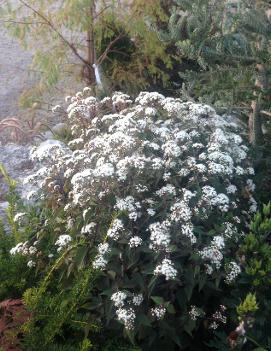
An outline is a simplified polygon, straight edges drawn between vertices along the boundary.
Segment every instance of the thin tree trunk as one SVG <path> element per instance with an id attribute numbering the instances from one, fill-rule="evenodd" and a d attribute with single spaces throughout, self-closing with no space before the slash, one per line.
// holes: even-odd
<path id="1" fill-rule="evenodd" d="M 86 79 L 88 85 L 94 85 L 96 81 L 95 76 L 94 67 L 93 69 L 93 64 L 95 64 L 95 48 L 94 27 L 94 20 L 95 4 L 95 0 L 91 0 L 90 9 L 90 20 L 91 22 L 89 30 L 87 32 L 87 63 L 88 61 Z"/>
<path id="2" fill-rule="evenodd" d="M 258 63 L 255 68 L 256 74 L 255 85 L 255 89 L 254 93 L 255 99 L 251 103 L 251 112 L 249 116 L 249 121 L 248 125 L 249 129 L 249 139 L 252 144 L 256 146 L 261 145 L 263 142 L 262 119 L 260 111 L 261 111 L 262 92 L 267 89 L 269 84 L 268 81 L 268 75 L 266 67 L 263 63 Z M 263 45 L 260 36 L 256 45 L 258 50 L 261 50 Z M 271 7 L 269 3 L 269 7 L 266 13 L 267 17 L 270 18 L 271 11 Z M 255 6 L 258 10 L 261 1 L 257 0 Z"/>
<path id="3" fill-rule="evenodd" d="M 251 104 L 251 112 L 249 116 L 249 139 L 252 144 L 256 146 L 262 144 L 263 140 L 262 123 L 262 119 L 260 111 L 261 111 L 261 101 L 262 99 L 261 92 L 268 88 L 268 81 L 267 72 L 266 68 L 264 64 L 256 64 L 256 72 L 255 89 L 254 93 L 255 97 Z"/>

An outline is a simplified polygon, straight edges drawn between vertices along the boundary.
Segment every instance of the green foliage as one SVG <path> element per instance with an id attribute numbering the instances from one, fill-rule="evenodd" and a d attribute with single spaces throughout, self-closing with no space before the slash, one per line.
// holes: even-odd
<path id="1" fill-rule="evenodd" d="M 204 0 L 176 0 L 171 3 L 171 16 L 168 22 L 167 28 L 159 31 L 161 40 L 173 48 L 176 56 L 181 60 L 189 60 L 197 64 L 181 71 L 180 74 L 185 84 L 185 88 L 181 93 L 192 98 L 214 105 L 227 111 L 232 110 L 239 114 L 247 114 L 250 108 L 250 102 L 254 94 L 255 99 L 255 77 L 262 82 L 270 75 L 270 49 L 271 29 L 270 22 L 266 14 L 269 5 L 267 1 L 239 0 L 235 2 Z M 258 87 L 261 92 L 261 102 L 262 108 L 269 108 L 268 97 L 270 93 L 266 87 L 263 89 Z M 255 63 L 264 63 L 266 71 L 263 76 L 255 71 Z"/>
<path id="2" fill-rule="evenodd" d="M 14 256 L 10 254 L 10 249 L 15 245 L 15 241 L 11 234 L 8 234 L 5 232 L 3 224 L 0 221 L 0 301 L 10 298 L 17 298 L 21 297 L 24 291 L 35 283 L 35 277 L 31 271 L 26 268 L 27 261 L 25 257 L 21 256 Z"/>
<path id="3" fill-rule="evenodd" d="M 244 238 L 243 244 L 241 245 L 239 254 L 243 264 L 242 272 L 237 281 L 237 283 L 231 294 L 225 297 L 225 304 L 230 307 L 229 312 L 232 318 L 232 330 L 236 327 L 237 323 L 243 323 L 243 327 L 245 331 L 245 335 L 239 335 L 240 343 L 237 342 L 238 350 L 270 350 L 271 346 L 270 330 L 271 326 L 270 322 L 271 304 L 271 214 L 271 203 L 263 206 L 262 211 L 257 213 L 250 225 L 250 232 Z M 218 349 L 222 342 L 217 334 L 218 338 L 214 344 Z M 241 347 L 245 337 L 247 340 L 245 346 Z"/>
<path id="4" fill-rule="evenodd" d="M 238 306 L 237 307 L 237 312 L 238 316 L 242 319 L 244 319 L 244 317 L 250 314 L 254 314 L 259 308 L 257 303 L 255 294 L 253 294 L 249 293 L 245 298 L 243 302 Z"/>
<path id="5" fill-rule="evenodd" d="M 58 346 L 66 350 L 67 346 L 71 347 L 73 345 L 72 349 L 89 350 L 92 348 L 91 342 L 86 338 L 90 332 L 98 329 L 98 324 L 90 314 L 84 312 L 84 308 L 83 303 L 93 287 L 95 279 L 92 269 L 86 269 L 78 272 L 77 276 L 69 284 L 68 280 L 64 286 L 59 282 L 59 278 L 50 271 L 38 288 L 33 288 L 25 292 L 24 297 L 24 303 L 32 314 L 33 317 L 24 325 L 24 348 L 29 351 L 38 349 L 43 350 L 48 350 L 53 345 L 53 350 Z"/>
<path id="6" fill-rule="evenodd" d="M 19 198 L 16 192 L 16 182 L 10 178 L 2 165 L 0 165 L 0 171 L 2 174 L 9 187 L 9 191 L 6 197 L 9 204 L 7 211 L 8 223 L 9 221 L 10 232 L 7 232 L 3 223 L 0 218 L 0 301 L 11 298 L 20 298 L 25 290 L 35 284 L 37 280 L 37 278 L 31 270 L 27 269 L 27 261 L 26 257 L 19 255 L 12 255 L 10 251 L 19 241 L 21 237 L 17 225 L 14 221 L 14 217 Z"/>

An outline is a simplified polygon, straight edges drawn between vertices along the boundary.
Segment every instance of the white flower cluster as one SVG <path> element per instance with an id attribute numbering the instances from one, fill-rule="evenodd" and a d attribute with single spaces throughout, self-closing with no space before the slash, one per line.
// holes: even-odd
<path id="1" fill-rule="evenodd" d="M 19 243 L 14 247 L 10 250 L 10 254 L 13 255 L 20 254 L 26 256 L 32 256 L 37 254 L 38 250 L 36 246 L 34 245 L 38 242 L 35 242 L 33 245 L 29 246 L 29 242 L 27 241 L 25 242 L 21 242 Z"/>
<path id="2" fill-rule="evenodd" d="M 112 224 L 107 233 L 107 236 L 112 239 L 114 240 L 118 240 L 125 229 L 123 224 L 121 220 L 119 219 L 115 219 Z"/>
<path id="3" fill-rule="evenodd" d="M 24 255 L 28 255 L 28 243 L 27 241 L 23 243 L 23 242 L 18 243 L 17 245 L 10 250 L 10 254 L 13 255 L 20 254 Z"/>
<path id="4" fill-rule="evenodd" d="M 53 200 L 55 206 L 63 206 L 68 225 L 68 231 L 77 230 L 89 240 L 97 240 L 94 249 L 99 248 L 92 267 L 106 270 L 117 256 L 123 266 L 128 256 L 139 257 L 136 265 L 149 264 L 154 275 L 164 276 L 167 281 L 176 280 L 179 274 L 175 260 L 184 252 L 199 253 L 201 265 L 205 265 L 207 273 L 211 275 L 215 269 L 225 270 L 224 255 L 230 245 L 231 252 L 238 249 L 238 239 L 241 234 L 241 226 L 248 222 L 251 214 L 258 208 L 252 193 L 256 189 L 251 178 L 254 172 L 247 158 L 248 150 L 239 135 L 237 125 L 216 114 L 215 110 L 208 106 L 166 97 L 158 93 L 141 92 L 134 102 L 128 95 L 118 92 L 99 101 L 96 97 L 88 96 L 88 89 L 70 98 L 67 114 L 74 140 L 67 145 L 60 142 L 46 142 L 32 152 L 32 158 L 42 162 L 42 168 L 27 179 L 40 187 L 40 198 Z M 134 310 L 128 302 L 129 297 L 123 306 L 116 306 L 118 319 L 130 328 L 136 319 Z M 64 239 L 59 241 L 59 249 L 69 244 Z M 103 224 L 117 217 L 105 231 Z M 140 251 L 144 252 L 144 264 L 140 259 Z M 144 267 L 140 267 L 139 272 L 144 272 Z"/>
<path id="5" fill-rule="evenodd" d="M 241 269 L 239 265 L 236 262 L 232 261 L 226 267 L 226 275 L 225 282 L 228 284 L 230 284 L 234 282 L 237 276 L 241 273 Z"/>
<path id="6" fill-rule="evenodd" d="M 223 255 L 222 251 L 225 246 L 224 238 L 220 236 L 215 236 L 211 242 L 210 246 L 205 247 L 203 250 L 199 251 L 199 255 L 203 258 L 202 259 L 206 260 L 217 269 L 218 269 L 222 266 Z M 207 273 L 212 274 L 212 269 L 211 271 L 209 267 L 209 272 L 207 269 Z"/>
<path id="7" fill-rule="evenodd" d="M 20 212 L 16 213 L 13 219 L 15 223 L 17 223 L 19 225 L 24 225 L 26 222 L 27 214 L 24 212 Z"/>
<path id="8" fill-rule="evenodd" d="M 143 241 L 142 238 L 139 237 L 139 236 L 136 236 L 132 237 L 129 241 L 129 247 L 131 248 L 135 248 L 141 246 Z"/>
<path id="9" fill-rule="evenodd" d="M 223 305 L 221 305 L 219 310 L 218 310 L 213 314 L 211 318 L 212 322 L 210 323 L 209 328 L 215 330 L 219 327 L 220 324 L 226 324 L 227 320 L 227 318 L 224 314 L 226 307 Z"/>
<path id="10" fill-rule="evenodd" d="M 116 307 L 123 307 L 125 303 L 125 301 L 127 298 L 127 293 L 125 292 L 119 291 L 115 293 L 111 296 L 111 299 Z"/>
<path id="11" fill-rule="evenodd" d="M 142 304 L 143 300 L 143 296 L 140 292 L 140 294 L 133 294 L 132 301 L 132 303 L 136 306 L 138 306 Z"/>
<path id="12" fill-rule="evenodd" d="M 194 321 L 195 321 L 200 317 L 204 315 L 204 312 L 199 308 L 194 305 L 191 305 L 189 313 L 190 318 Z"/>
<path id="13" fill-rule="evenodd" d="M 221 193 L 217 194 L 216 190 L 211 186 L 204 186 L 202 189 L 202 198 L 203 204 L 211 206 L 216 206 L 223 212 L 227 212 L 229 208 L 229 197 L 225 194 Z"/>
<path id="14" fill-rule="evenodd" d="M 82 227 L 81 232 L 81 234 L 90 234 L 92 233 L 94 228 L 96 227 L 96 223 L 95 222 L 91 222 Z"/>
<path id="15" fill-rule="evenodd" d="M 152 308 L 151 308 L 150 312 L 153 318 L 157 319 L 155 320 L 159 320 L 163 319 L 166 313 L 166 308 L 163 306 L 157 306 Z"/>
<path id="16" fill-rule="evenodd" d="M 31 261 L 28 261 L 27 266 L 30 268 L 32 268 L 36 266 L 36 264 L 33 260 L 29 260 Z"/>
<path id="17" fill-rule="evenodd" d="M 117 319 L 124 324 L 124 325 L 127 330 L 132 330 L 134 327 L 135 318 L 136 318 L 135 312 L 133 308 L 120 308 L 116 310 Z"/>
<path id="18" fill-rule="evenodd" d="M 168 251 L 168 249 L 170 242 L 170 236 L 169 223 L 170 222 L 167 221 L 160 223 L 159 222 L 151 224 L 149 227 L 149 230 L 151 234 L 150 237 L 150 248 L 156 251 L 164 251 L 162 250 Z"/>
<path id="19" fill-rule="evenodd" d="M 112 294 L 111 299 L 114 305 L 117 309 L 116 310 L 117 319 L 122 322 L 127 330 L 132 330 L 134 327 L 135 318 L 136 318 L 135 308 L 141 305 L 143 301 L 143 295 L 141 294 L 128 294 L 127 292 L 123 291 L 119 291 L 117 292 Z M 133 305 L 133 307 L 130 306 Z"/>
<path id="20" fill-rule="evenodd" d="M 137 210 L 141 208 L 140 203 L 135 201 L 135 199 L 131 196 L 127 196 L 126 198 L 122 199 L 117 199 L 117 201 L 115 207 L 119 210 L 123 211 L 127 211 L 130 219 L 135 220 L 133 221 L 137 220 L 137 218 L 141 216 L 141 213 Z"/>
<path id="21" fill-rule="evenodd" d="M 99 269 L 103 270 L 105 269 L 108 262 L 108 260 L 107 256 L 110 252 L 111 251 L 110 247 L 108 243 L 102 243 L 98 245 L 98 253 L 95 258 L 92 264 L 94 269 Z"/>
<path id="22" fill-rule="evenodd" d="M 58 246 L 57 251 L 59 252 L 64 249 L 64 248 L 68 246 L 68 245 L 72 240 L 71 236 L 66 234 L 62 234 L 64 235 L 60 235 L 55 243 L 56 246 Z"/>
<path id="23" fill-rule="evenodd" d="M 179 201 L 173 204 L 171 208 L 171 220 L 175 222 L 182 222 L 180 221 L 186 222 L 190 221 L 192 216 L 192 212 L 190 208 L 186 202 L 184 201 Z"/>
<path id="24" fill-rule="evenodd" d="M 162 263 L 157 266 L 154 271 L 154 274 L 157 275 L 161 275 L 165 276 L 165 279 L 168 280 L 172 280 L 176 279 L 178 273 L 174 266 L 173 262 L 169 259 L 165 258 L 166 259 L 163 259 Z"/>

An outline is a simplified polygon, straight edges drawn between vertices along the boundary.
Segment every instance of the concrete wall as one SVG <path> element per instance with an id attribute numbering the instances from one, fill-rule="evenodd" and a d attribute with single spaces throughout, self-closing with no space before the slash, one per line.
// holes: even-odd
<path id="1" fill-rule="evenodd" d="M 19 112 L 18 100 L 21 93 L 26 87 L 30 87 L 33 81 L 33 74 L 31 77 L 28 68 L 31 61 L 31 53 L 24 50 L 23 49 L 16 40 L 8 35 L 6 30 L 0 21 L 0 120 L 9 116 L 17 116 Z"/>

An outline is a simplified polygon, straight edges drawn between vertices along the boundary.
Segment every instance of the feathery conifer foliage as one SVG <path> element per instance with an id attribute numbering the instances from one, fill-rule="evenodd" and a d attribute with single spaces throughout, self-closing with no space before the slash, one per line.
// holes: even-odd
<path id="1" fill-rule="evenodd" d="M 225 111 L 230 109 L 250 115 L 249 129 L 251 142 L 257 144 L 262 140 L 261 119 L 261 114 L 266 114 L 269 104 L 268 99 L 270 92 L 268 81 L 268 77 L 270 69 L 270 45 L 271 33 L 270 10 L 270 1 L 235 0 L 229 1 L 197 0 L 192 1 L 184 0 L 176 0 L 171 3 L 171 14 L 167 30 L 160 31 L 160 38 L 174 47 L 180 59 L 189 59 L 197 63 L 197 68 L 180 73 L 186 84 L 185 94 L 221 108 Z"/>

